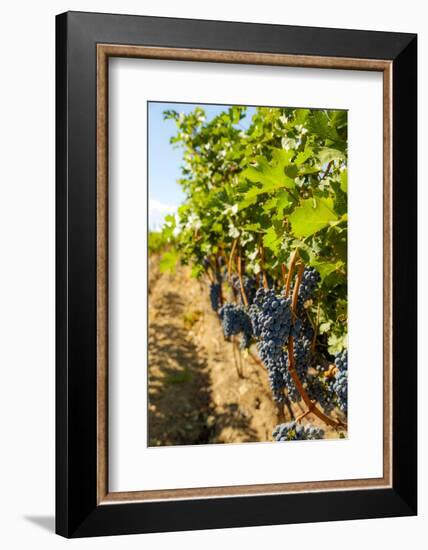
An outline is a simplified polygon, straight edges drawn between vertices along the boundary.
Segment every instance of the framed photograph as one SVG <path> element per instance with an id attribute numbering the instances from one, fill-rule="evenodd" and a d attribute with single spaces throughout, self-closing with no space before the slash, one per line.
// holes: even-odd
<path id="1" fill-rule="evenodd" d="M 57 215 L 56 528 L 60 536 L 75 537 L 416 515 L 417 509 L 416 189 L 416 144 L 417 36 L 410 34 L 70 12 L 56 16 Z"/>

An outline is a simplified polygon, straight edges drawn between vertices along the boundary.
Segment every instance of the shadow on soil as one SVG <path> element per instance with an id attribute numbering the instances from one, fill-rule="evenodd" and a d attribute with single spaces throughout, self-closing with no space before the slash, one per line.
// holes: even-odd
<path id="1" fill-rule="evenodd" d="M 189 337 L 188 331 L 181 320 L 187 304 L 181 296 L 174 292 L 166 292 L 162 297 L 162 315 L 151 320 L 149 331 L 149 362 L 150 366 L 148 432 L 150 446 L 173 445 L 185 445 L 215 443 L 216 437 L 224 427 L 239 428 L 245 432 L 247 441 L 256 441 L 256 434 L 249 426 L 250 420 L 240 411 L 237 403 L 228 404 L 225 410 L 219 413 L 214 410 L 211 395 L 211 382 L 205 352 L 197 347 Z"/>

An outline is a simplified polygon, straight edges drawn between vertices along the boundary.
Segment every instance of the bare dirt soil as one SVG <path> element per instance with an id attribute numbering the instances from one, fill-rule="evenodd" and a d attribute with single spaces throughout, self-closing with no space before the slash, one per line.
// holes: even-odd
<path id="1" fill-rule="evenodd" d="M 246 352 L 240 352 L 237 344 L 225 340 L 217 315 L 212 311 L 209 303 L 208 286 L 191 278 L 189 268 L 180 265 L 174 274 L 160 274 L 155 257 L 151 257 L 149 271 L 149 446 L 272 441 L 272 430 L 278 423 L 292 419 L 289 411 L 276 405 L 269 390 L 267 371 Z M 305 410 L 298 404 L 293 406 L 293 413 L 297 416 Z M 317 418 L 310 415 L 304 420 L 320 426 Z M 338 437 L 337 432 L 326 429 L 326 437 Z M 237 368 L 242 371 L 242 377 L 238 376 Z M 256 357 L 255 348 L 251 353 Z"/>

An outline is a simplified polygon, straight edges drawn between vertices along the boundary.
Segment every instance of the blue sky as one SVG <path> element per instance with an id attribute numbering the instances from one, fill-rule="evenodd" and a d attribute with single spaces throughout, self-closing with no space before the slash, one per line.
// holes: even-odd
<path id="1" fill-rule="evenodd" d="M 184 196 L 177 181 L 181 176 L 180 166 L 182 165 L 182 149 L 170 144 L 170 138 L 177 133 L 177 127 L 174 120 L 163 120 L 163 110 L 171 109 L 188 114 L 197 106 L 202 107 L 205 111 L 208 121 L 227 109 L 228 105 L 213 105 L 149 102 L 149 115 L 148 119 L 149 129 L 148 139 L 149 143 L 149 229 L 160 229 L 163 223 L 164 216 L 169 213 L 174 213 L 183 200 Z M 248 107 L 247 117 L 251 117 L 256 109 Z M 245 128 L 249 125 L 245 118 L 241 123 Z"/>

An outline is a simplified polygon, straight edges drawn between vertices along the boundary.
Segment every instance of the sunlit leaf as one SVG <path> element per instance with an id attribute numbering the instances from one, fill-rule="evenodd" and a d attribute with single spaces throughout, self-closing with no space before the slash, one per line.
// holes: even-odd
<path id="1" fill-rule="evenodd" d="M 289 219 L 291 223 L 293 232 L 297 237 L 307 237 L 314 234 L 328 226 L 332 222 L 337 221 L 337 216 L 333 209 L 333 200 L 320 198 L 315 200 L 309 199 L 302 201 L 301 206 L 297 207 L 290 216 Z"/>

